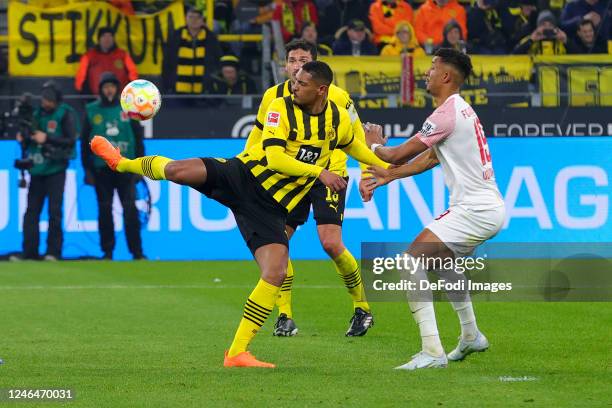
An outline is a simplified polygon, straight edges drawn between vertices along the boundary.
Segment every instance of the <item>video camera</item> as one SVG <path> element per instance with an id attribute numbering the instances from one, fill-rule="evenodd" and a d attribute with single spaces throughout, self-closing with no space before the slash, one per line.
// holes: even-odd
<path id="1" fill-rule="evenodd" d="M 33 130 L 33 117 L 34 109 L 32 103 L 32 95 L 28 93 L 24 93 L 15 103 L 14 108 L 11 110 L 3 113 L 0 118 L 0 125 L 1 133 L 4 138 L 14 138 L 18 132 L 23 138 L 21 143 L 22 149 L 21 159 L 15 160 L 14 167 L 22 171 L 27 170 L 33 167 L 33 161 L 27 157 L 26 149 L 31 141 L 31 137 Z"/>

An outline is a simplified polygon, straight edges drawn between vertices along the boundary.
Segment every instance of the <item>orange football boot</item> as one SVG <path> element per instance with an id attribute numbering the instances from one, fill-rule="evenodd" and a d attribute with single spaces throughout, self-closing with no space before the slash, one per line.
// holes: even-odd
<path id="1" fill-rule="evenodd" d="M 91 141 L 90 145 L 92 152 L 98 156 L 105 161 L 108 166 L 114 171 L 116 171 L 116 167 L 123 158 L 118 147 L 113 146 L 107 139 L 101 136 L 94 136 Z"/>
<path id="2" fill-rule="evenodd" d="M 269 368 L 273 368 L 277 367 L 274 364 L 260 361 L 255 358 L 251 353 L 247 351 L 240 353 L 233 357 L 228 357 L 228 353 L 226 350 L 224 361 L 224 367 L 252 367 Z"/>

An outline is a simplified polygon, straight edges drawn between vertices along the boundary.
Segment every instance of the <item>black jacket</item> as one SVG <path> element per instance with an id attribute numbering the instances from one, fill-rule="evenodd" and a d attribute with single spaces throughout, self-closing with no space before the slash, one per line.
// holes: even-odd
<path id="1" fill-rule="evenodd" d="M 319 41 L 331 45 L 334 41 L 334 35 L 339 28 L 347 25 L 353 19 L 358 19 L 362 21 L 370 28 L 369 13 L 370 2 L 366 0 L 350 0 L 346 1 L 340 0 L 334 0 L 332 4 L 328 5 L 321 14 L 319 24 L 317 28 L 319 35 Z"/>
<path id="2" fill-rule="evenodd" d="M 187 30 L 186 26 L 175 30 L 168 40 L 164 48 L 162 66 L 162 84 L 163 92 L 170 93 L 174 93 L 177 76 L 178 54 L 180 43 L 182 30 Z M 221 46 L 215 34 L 207 28 L 203 27 L 206 31 L 205 48 L 205 73 L 202 79 L 203 83 L 205 79 L 218 69 L 219 61 L 223 54 Z"/>
<path id="3" fill-rule="evenodd" d="M 607 43 L 599 37 L 597 37 L 595 42 L 591 48 L 586 46 L 580 39 L 576 40 L 569 38 L 566 46 L 568 54 L 608 54 Z"/>
<path id="4" fill-rule="evenodd" d="M 338 56 L 345 55 L 349 56 L 352 55 L 352 49 L 353 45 L 349 39 L 346 30 L 333 44 L 333 54 Z M 376 55 L 380 54 L 379 53 L 377 47 L 373 44 L 367 36 L 361 43 L 360 46 L 360 56 Z"/>

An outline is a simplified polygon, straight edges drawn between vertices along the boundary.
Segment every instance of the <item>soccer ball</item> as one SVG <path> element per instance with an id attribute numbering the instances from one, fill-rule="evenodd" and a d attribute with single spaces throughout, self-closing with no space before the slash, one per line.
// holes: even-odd
<path id="1" fill-rule="evenodd" d="M 159 110 L 161 106 L 161 96 L 157 87 L 150 81 L 141 79 L 137 79 L 126 85 L 121 94 L 120 101 L 122 109 L 130 118 L 138 120 L 144 120 L 151 119 Z"/>

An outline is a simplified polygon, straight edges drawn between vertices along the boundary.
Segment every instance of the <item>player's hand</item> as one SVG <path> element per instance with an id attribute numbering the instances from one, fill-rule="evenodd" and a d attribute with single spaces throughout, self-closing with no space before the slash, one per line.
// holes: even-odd
<path id="1" fill-rule="evenodd" d="M 359 185 L 359 192 L 361 196 L 363 202 L 367 202 L 371 200 L 373 195 L 373 191 L 375 187 L 375 180 L 369 175 L 366 175 L 360 180 Z M 374 187 L 371 188 L 372 180 L 374 180 Z"/>
<path id="2" fill-rule="evenodd" d="M 385 145 L 388 139 L 383 135 L 383 127 L 380 125 L 367 122 L 364 127 L 366 142 L 369 148 L 373 144 L 378 144 Z"/>
<path id="3" fill-rule="evenodd" d="M 373 175 L 369 175 L 361 179 L 360 186 L 360 193 L 364 202 L 368 202 L 373 198 L 374 190 L 378 187 L 377 180 Z"/>
<path id="4" fill-rule="evenodd" d="M 325 169 L 324 168 L 319 176 L 319 180 L 326 186 L 330 188 L 333 192 L 338 192 L 346 188 L 347 182 L 341 177 Z"/>
<path id="5" fill-rule="evenodd" d="M 46 142 L 47 138 L 47 134 L 39 130 L 35 132 L 34 132 L 32 136 L 32 138 L 35 142 L 39 144 L 43 144 Z"/>
<path id="6" fill-rule="evenodd" d="M 394 180 L 393 179 L 390 173 L 389 169 L 385 169 L 381 167 L 377 166 L 368 166 L 368 172 L 370 172 L 373 177 L 368 180 L 374 180 L 374 186 L 372 189 L 385 185 Z"/>
<path id="7" fill-rule="evenodd" d="M 20 132 L 17 132 L 16 136 L 16 140 L 20 143 L 24 142 L 23 141 L 23 137 Z"/>

